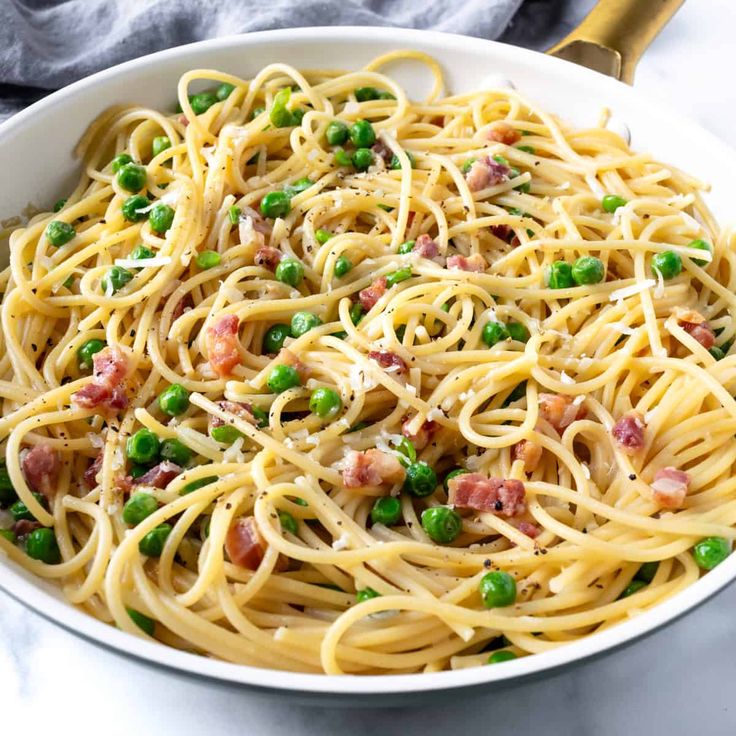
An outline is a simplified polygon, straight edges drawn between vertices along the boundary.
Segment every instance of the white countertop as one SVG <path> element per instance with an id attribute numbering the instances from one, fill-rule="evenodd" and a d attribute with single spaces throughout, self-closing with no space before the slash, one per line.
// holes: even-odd
<path id="1" fill-rule="evenodd" d="M 15 732 L 11 725 L 23 724 L 23 732 L 109 736 L 141 734 L 276 736 L 280 734 L 333 736 L 448 734 L 535 733 L 570 736 L 637 734 L 676 736 L 700 733 L 717 736 L 736 733 L 734 686 L 736 679 L 736 587 L 732 587 L 684 619 L 633 646 L 554 677 L 462 701 L 451 701 L 413 708 L 342 710 L 297 706 L 232 689 L 194 682 L 140 665 L 91 645 L 52 625 L 0 593 L 0 731 Z M 733 50 L 736 15 L 732 0 L 689 0 L 648 51 L 638 70 L 636 86 L 689 115 L 736 147 L 736 91 Z M 571 27 L 592 4 L 591 0 L 573 1 L 561 21 Z"/>

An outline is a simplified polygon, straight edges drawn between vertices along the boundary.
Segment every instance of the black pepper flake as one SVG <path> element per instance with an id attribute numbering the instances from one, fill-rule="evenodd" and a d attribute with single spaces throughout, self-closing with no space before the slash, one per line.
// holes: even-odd
<path id="1" fill-rule="evenodd" d="M 229 501 L 227 504 L 226 502 L 226 509 L 229 510 L 233 507 Z"/>
<path id="2" fill-rule="evenodd" d="M 36 344 L 32 343 L 31 342 L 31 347 L 33 351 L 33 352 L 37 352 L 38 349 Z"/>
<path id="3" fill-rule="evenodd" d="M 136 330 L 135 329 L 131 329 L 129 333 L 129 337 L 134 338 L 136 334 Z"/>
<path id="4" fill-rule="evenodd" d="M 628 480 L 633 481 L 637 479 L 637 478 L 636 474 L 632 473 L 631 472 L 628 476 Z"/>
<path id="5" fill-rule="evenodd" d="M 489 559 L 485 559 L 483 562 L 483 566 L 485 569 L 489 569 L 491 566 L 491 560 Z"/>
<path id="6" fill-rule="evenodd" d="M 497 511 L 502 511 L 503 509 L 503 502 L 499 499 L 495 502 L 494 506 L 494 510 Z"/>

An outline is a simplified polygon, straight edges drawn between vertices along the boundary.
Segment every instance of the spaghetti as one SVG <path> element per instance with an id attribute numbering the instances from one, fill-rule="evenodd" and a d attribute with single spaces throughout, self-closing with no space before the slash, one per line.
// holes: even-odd
<path id="1" fill-rule="evenodd" d="M 376 674 L 456 669 L 542 652 L 616 624 L 680 591 L 728 555 L 736 521 L 734 361 L 736 266 L 732 237 L 719 231 L 701 198 L 702 183 L 641 153 L 605 126 L 574 130 L 507 87 L 445 97 L 439 65 L 418 52 L 397 52 L 377 59 L 360 72 L 300 72 L 284 64 L 269 65 L 249 81 L 211 70 L 192 70 L 179 81 L 180 114 L 118 106 L 93 123 L 77 148 L 85 167 L 77 185 L 55 212 L 40 213 L 11 235 L 10 265 L 3 273 L 0 438 L 6 465 L 0 476 L 2 551 L 35 574 L 58 581 L 70 602 L 123 630 L 203 655 L 256 666 L 308 672 Z M 425 63 L 435 77 L 428 99 L 415 103 L 382 68 L 406 61 Z M 218 90 L 189 94 L 204 81 Z"/>

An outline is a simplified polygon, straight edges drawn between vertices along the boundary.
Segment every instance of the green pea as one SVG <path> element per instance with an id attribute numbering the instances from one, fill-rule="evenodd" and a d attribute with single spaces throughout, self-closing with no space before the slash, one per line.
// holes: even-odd
<path id="1" fill-rule="evenodd" d="M 10 529 L 0 529 L 0 536 L 4 538 L 12 544 L 17 544 L 17 538 L 14 532 Z"/>
<path id="2" fill-rule="evenodd" d="M 57 564 L 61 562 L 61 555 L 56 537 L 53 529 L 47 528 L 39 528 L 30 532 L 26 539 L 26 552 L 29 557 L 43 562 L 47 564 Z"/>
<path id="3" fill-rule="evenodd" d="M 221 264 L 221 255 L 215 251 L 209 250 L 205 250 L 198 254 L 196 261 L 197 267 L 203 270 L 208 270 Z"/>
<path id="4" fill-rule="evenodd" d="M 286 193 L 279 191 L 274 191 L 266 194 L 262 199 L 260 205 L 260 209 L 262 216 L 274 219 L 288 215 L 290 208 L 290 198 Z"/>
<path id="5" fill-rule="evenodd" d="M 661 275 L 664 280 L 669 280 L 679 275 L 682 270 L 682 261 L 680 255 L 674 251 L 669 250 L 664 252 L 656 253 L 652 258 L 652 271 L 656 274 Z"/>
<path id="6" fill-rule="evenodd" d="M 415 246 L 415 240 L 409 240 L 399 245 L 398 249 L 398 253 L 403 255 L 408 254 L 412 252 Z"/>
<path id="7" fill-rule="evenodd" d="M 513 660 L 517 659 L 517 655 L 513 652 L 509 650 L 499 650 L 493 653 L 488 657 L 487 664 L 495 664 Z"/>
<path id="8" fill-rule="evenodd" d="M 717 346 L 712 346 L 714 347 L 709 348 L 708 352 L 717 360 L 721 360 L 725 357 L 725 353 L 721 348 Z"/>
<path id="9" fill-rule="evenodd" d="M 399 498 L 387 496 L 378 498 L 375 502 L 371 510 L 371 519 L 374 524 L 380 523 L 389 526 L 397 524 L 401 517 L 401 503 Z"/>
<path id="10" fill-rule="evenodd" d="M 325 135 L 328 145 L 343 145 L 347 140 L 349 135 L 348 126 L 343 122 L 338 120 L 334 120 L 328 124 L 325 133 Z"/>
<path id="11" fill-rule="evenodd" d="M 190 404 L 189 398 L 191 393 L 185 387 L 177 383 L 169 386 L 159 394 L 158 401 L 159 406 L 164 413 L 170 416 L 177 416 L 186 412 Z"/>
<path id="12" fill-rule="evenodd" d="M 235 427 L 228 424 L 224 424 L 210 429 L 210 435 L 214 440 L 223 444 L 231 445 L 231 444 L 244 435 Z"/>
<path id="13" fill-rule="evenodd" d="M 731 551 L 731 544 L 726 538 L 715 536 L 702 539 L 693 548 L 693 556 L 697 565 L 705 570 L 711 570 L 725 560 L 729 555 Z"/>
<path id="14" fill-rule="evenodd" d="M 240 208 L 234 205 L 228 209 L 228 216 L 231 224 L 238 224 L 240 219 L 241 214 L 242 212 Z"/>
<path id="15" fill-rule="evenodd" d="M 265 112 L 265 107 L 261 106 L 257 106 L 259 107 L 254 108 L 251 115 L 251 119 L 253 120 L 257 118 L 257 117 Z"/>
<path id="16" fill-rule="evenodd" d="M 259 428 L 263 428 L 269 425 L 269 414 L 253 404 L 250 408 L 250 412 L 256 420 L 256 426 Z"/>
<path id="17" fill-rule="evenodd" d="M 506 326 L 509 336 L 513 340 L 526 343 L 530 336 L 528 329 L 523 324 L 516 322 L 509 322 Z"/>
<path id="18" fill-rule="evenodd" d="M 231 83 L 223 82 L 218 87 L 215 93 L 215 95 L 218 101 L 223 101 L 229 97 L 231 93 L 235 90 L 235 86 Z"/>
<path id="19" fill-rule="evenodd" d="M 142 428 L 126 439 L 126 454 L 128 458 L 134 462 L 143 464 L 152 462 L 158 458 L 160 450 L 160 441 L 157 435 L 147 428 Z"/>
<path id="20" fill-rule="evenodd" d="M 122 205 L 121 209 L 124 219 L 131 222 L 139 222 L 145 220 L 148 216 L 148 211 L 140 212 L 149 206 L 150 203 L 147 197 L 143 195 L 133 195 L 125 200 Z"/>
<path id="21" fill-rule="evenodd" d="M 535 149 L 531 146 L 525 145 L 520 145 L 515 147 L 519 150 L 527 153 L 532 155 L 536 153 Z"/>
<path id="22" fill-rule="evenodd" d="M 356 591 L 356 602 L 359 603 L 378 597 L 380 597 L 380 593 L 369 587 L 364 588 Z"/>
<path id="23" fill-rule="evenodd" d="M 0 460 L 0 506 L 6 506 L 14 503 L 17 499 L 17 495 L 10 478 L 5 460 Z"/>
<path id="24" fill-rule="evenodd" d="M 478 160 L 475 158 L 470 158 L 465 161 L 462 166 L 461 170 L 463 174 L 468 174 L 473 164 Z"/>
<path id="25" fill-rule="evenodd" d="M 130 478 L 136 479 L 141 477 L 147 473 L 150 468 L 146 465 L 141 464 L 133 463 L 129 471 Z"/>
<path id="26" fill-rule="evenodd" d="M 309 403 L 309 408 L 311 412 L 323 419 L 331 419 L 338 415 L 342 408 L 342 401 L 340 395 L 331 388 L 321 387 L 314 390 L 311 395 Z"/>
<path id="27" fill-rule="evenodd" d="M 361 87 L 354 90 L 355 97 L 358 102 L 363 102 L 368 101 L 375 100 L 379 99 L 379 90 L 373 87 Z"/>
<path id="28" fill-rule="evenodd" d="M 80 368 L 91 370 L 93 367 L 93 356 L 105 348 L 107 344 L 103 341 L 98 339 L 91 339 L 84 342 L 77 351 L 77 355 Z"/>
<path id="29" fill-rule="evenodd" d="M 635 576 L 635 579 L 650 583 L 653 579 L 658 569 L 659 565 L 659 561 L 654 561 L 645 563 L 641 566 Z"/>
<path id="30" fill-rule="evenodd" d="M 409 462 L 399 459 L 406 468 L 412 463 L 416 463 L 417 457 L 416 450 L 413 443 L 407 438 L 404 436 L 396 446 L 396 448 Z"/>
<path id="31" fill-rule="evenodd" d="M 310 178 L 305 177 L 289 185 L 286 185 L 283 190 L 290 198 L 310 188 L 314 183 Z"/>
<path id="32" fill-rule="evenodd" d="M 269 118 L 272 124 L 278 128 L 293 126 L 295 121 L 291 112 L 286 108 L 291 96 L 291 89 L 287 87 L 278 91 L 273 100 L 272 106 L 269 113 Z"/>
<path id="33" fill-rule="evenodd" d="M 304 265 L 299 261 L 292 258 L 283 258 L 276 267 L 275 272 L 276 279 L 293 287 L 297 287 L 302 281 L 304 277 Z"/>
<path id="34" fill-rule="evenodd" d="M 482 340 L 486 345 L 490 347 L 504 340 L 509 339 L 510 335 L 506 326 L 501 322 L 490 320 L 484 327 L 481 334 Z"/>
<path id="35" fill-rule="evenodd" d="M 211 107 L 219 101 L 216 95 L 210 92 L 203 92 L 205 93 L 196 94 L 189 97 L 189 101 L 192 109 L 196 116 L 205 113 Z"/>
<path id="36" fill-rule="evenodd" d="M 412 277 L 413 274 L 411 266 L 386 274 L 386 283 L 389 288 Z"/>
<path id="37" fill-rule="evenodd" d="M 20 500 L 17 500 L 10 506 L 9 511 L 15 521 L 26 520 L 33 521 L 35 518 L 24 502 Z M 33 492 L 32 495 L 42 507 L 47 508 L 47 503 L 45 497 L 39 493 Z"/>
<path id="38" fill-rule="evenodd" d="M 62 284 L 66 289 L 70 289 L 73 285 L 75 280 L 73 275 L 70 275 Z"/>
<path id="39" fill-rule="evenodd" d="M 395 170 L 402 168 L 398 155 L 394 154 L 391 159 L 389 166 L 390 169 Z M 410 163 L 410 168 L 414 169 L 416 165 L 415 156 L 409 151 L 404 151 Z"/>
<path id="40" fill-rule="evenodd" d="M 358 148 L 354 153 L 351 160 L 354 167 L 359 171 L 364 171 L 368 169 L 373 162 L 373 152 L 368 148 Z"/>
<path id="41" fill-rule="evenodd" d="M 364 315 L 364 311 L 363 307 L 360 303 L 356 303 L 351 306 L 349 311 L 349 315 L 353 324 L 357 326 L 362 319 Z"/>
<path id="42" fill-rule="evenodd" d="M 160 557 L 168 537 L 172 530 L 171 524 L 166 523 L 162 523 L 146 534 L 139 542 L 139 550 L 141 554 L 151 557 Z"/>
<path id="43" fill-rule="evenodd" d="M 124 166 L 129 163 L 132 163 L 133 161 L 132 157 L 126 153 L 121 153 L 114 157 L 111 162 L 111 167 L 112 173 L 116 173 Z"/>
<path id="44" fill-rule="evenodd" d="M 298 532 L 298 522 L 291 514 L 285 511 L 279 511 L 278 514 L 281 528 L 291 534 L 296 536 Z"/>
<path id="45" fill-rule="evenodd" d="M 53 207 L 53 213 L 57 213 L 63 209 L 67 202 L 67 198 L 64 198 L 57 200 Z"/>
<path id="46" fill-rule="evenodd" d="M 116 175 L 116 179 L 119 186 L 126 191 L 133 193 L 139 192 L 145 187 L 147 179 L 146 169 L 140 165 L 132 162 L 126 164 L 119 169 Z"/>
<path id="47" fill-rule="evenodd" d="M 324 245 L 327 241 L 333 237 L 333 234 L 328 231 L 324 229 L 318 229 L 315 233 L 315 238 L 320 245 Z"/>
<path id="48" fill-rule="evenodd" d="M 403 487 L 410 495 L 417 497 L 427 497 L 434 493 L 437 484 L 437 480 L 435 472 L 430 466 L 423 462 L 415 462 L 406 467 L 406 475 Z"/>
<path id="49" fill-rule="evenodd" d="M 305 334 L 309 331 L 323 324 L 321 319 L 316 315 L 312 313 L 304 311 L 296 312 L 292 317 L 290 328 L 292 337 L 297 338 Z"/>
<path id="50" fill-rule="evenodd" d="M 279 394 L 291 388 L 301 385 L 301 379 L 298 372 L 293 366 L 281 365 L 277 365 L 270 371 L 267 381 L 267 385 L 272 392 Z"/>
<path id="51" fill-rule="evenodd" d="M 523 381 L 516 386 L 509 394 L 507 398 L 503 403 L 503 407 L 505 407 L 512 403 L 521 399 L 526 396 L 526 381 Z"/>
<path id="52" fill-rule="evenodd" d="M 373 145 L 376 140 L 376 136 L 373 127 L 370 122 L 363 120 L 358 120 L 350 126 L 349 135 L 351 142 L 358 148 L 367 148 Z"/>
<path id="53" fill-rule="evenodd" d="M 334 158 L 337 165 L 343 167 L 348 167 L 352 166 L 352 159 L 350 155 L 344 149 L 339 148 L 334 151 Z"/>
<path id="54" fill-rule="evenodd" d="M 131 253 L 130 258 L 136 260 L 142 260 L 149 259 L 155 257 L 155 252 L 151 249 L 143 245 L 138 245 Z"/>
<path id="55" fill-rule="evenodd" d="M 74 227 L 70 224 L 59 220 L 52 220 L 47 226 L 45 231 L 46 239 L 52 246 L 59 247 L 63 246 L 74 238 L 76 234 Z"/>
<path id="56" fill-rule="evenodd" d="M 115 266 L 111 267 L 103 277 L 101 281 L 101 288 L 105 294 L 111 293 L 114 294 L 122 288 L 133 279 L 134 274 L 121 266 Z"/>
<path id="57" fill-rule="evenodd" d="M 164 151 L 170 148 L 172 144 L 168 136 L 158 136 L 153 138 L 152 145 L 152 156 L 155 157 Z"/>
<path id="58" fill-rule="evenodd" d="M 289 325 L 277 323 L 271 326 L 264 335 L 262 349 L 264 353 L 274 354 L 279 352 L 282 348 L 287 337 L 291 336 L 291 330 Z"/>
<path id="59" fill-rule="evenodd" d="M 385 100 L 396 100 L 396 97 L 391 93 L 385 90 L 380 90 L 382 91 L 379 91 L 378 99 Z"/>
<path id="60" fill-rule="evenodd" d="M 186 466 L 192 458 L 193 454 L 189 448 L 176 438 L 164 440 L 161 444 L 160 453 L 161 458 L 172 462 L 181 467 Z"/>
<path id="61" fill-rule="evenodd" d="M 555 261 L 550 267 L 548 282 L 549 287 L 553 289 L 562 289 L 574 287 L 575 283 L 572 274 L 572 268 L 569 263 L 562 261 Z"/>
<path id="62" fill-rule="evenodd" d="M 644 580 L 639 580 L 633 579 L 622 592 L 619 596 L 619 600 L 630 596 L 647 586 L 647 584 Z"/>
<path id="63" fill-rule="evenodd" d="M 499 154 L 492 157 L 496 162 L 502 165 L 506 166 L 510 166 L 510 163 L 507 158 Z M 512 173 L 510 174 L 511 178 L 519 175 L 518 169 L 511 169 Z"/>
<path id="64" fill-rule="evenodd" d="M 158 509 L 158 502 L 152 494 L 140 491 L 133 494 L 126 502 L 123 508 L 122 516 L 125 523 L 132 526 L 136 526 Z"/>
<path id="65" fill-rule="evenodd" d="M 602 197 L 601 203 L 603 210 L 609 213 L 614 213 L 618 208 L 627 205 L 627 200 L 617 195 L 609 194 Z"/>
<path id="66" fill-rule="evenodd" d="M 479 590 L 484 606 L 488 608 L 505 607 L 513 604 L 516 599 L 517 592 L 515 579 L 508 573 L 504 571 L 495 571 L 486 574 L 481 579 L 479 585 Z"/>
<path id="67" fill-rule="evenodd" d="M 126 611 L 133 622 L 142 630 L 151 637 L 153 637 L 155 630 L 155 621 L 147 616 L 136 610 L 128 607 L 126 607 Z"/>
<path id="68" fill-rule="evenodd" d="M 149 222 L 152 230 L 159 234 L 165 233 L 172 225 L 175 212 L 173 208 L 163 203 L 159 203 L 154 206 L 149 215 Z"/>
<path id="69" fill-rule="evenodd" d="M 334 273 L 337 278 L 340 278 L 344 276 L 352 269 L 353 265 L 349 258 L 343 255 L 341 255 L 336 259 L 334 269 Z"/>
<path id="70" fill-rule="evenodd" d="M 458 537 L 462 530 L 462 520 L 458 513 L 446 506 L 437 506 L 423 510 L 421 517 L 421 523 L 424 530 L 431 539 L 436 542 L 442 544 L 447 544 L 452 542 Z"/>
<path id="71" fill-rule="evenodd" d="M 456 468 L 446 474 L 443 482 L 443 486 L 446 492 L 449 492 L 449 482 L 454 478 L 460 475 L 469 473 L 468 469 L 460 468 Z"/>
<path id="72" fill-rule="evenodd" d="M 584 256 L 577 259 L 573 264 L 571 270 L 572 278 L 577 285 L 586 285 L 599 283 L 605 279 L 605 268 L 603 262 L 599 258 L 592 256 Z"/>
<path id="73" fill-rule="evenodd" d="M 216 476 L 208 476 L 203 478 L 193 481 L 185 485 L 180 491 L 180 495 L 185 495 L 195 491 L 218 480 Z"/>
<path id="74" fill-rule="evenodd" d="M 712 246 L 707 242 L 701 239 L 697 239 L 690 242 L 686 247 L 706 251 L 710 253 L 712 252 Z M 697 259 L 693 258 L 692 261 L 697 265 L 703 267 L 708 265 L 708 261 L 701 259 Z"/>

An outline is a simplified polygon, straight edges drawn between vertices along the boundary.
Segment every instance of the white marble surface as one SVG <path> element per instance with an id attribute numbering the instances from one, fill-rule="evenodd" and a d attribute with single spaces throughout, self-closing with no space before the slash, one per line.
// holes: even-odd
<path id="1" fill-rule="evenodd" d="M 683 736 L 699 733 L 715 736 L 736 733 L 736 706 L 733 689 L 736 677 L 736 588 L 732 587 L 688 617 L 634 646 L 557 676 L 459 702 L 444 702 L 412 708 L 343 710 L 305 707 L 266 699 L 234 689 L 215 687 L 156 671 L 107 652 L 62 631 L 0 593 L 0 678 L 1 732 L 11 732 L 10 724 L 25 724 L 23 731 L 86 734 L 175 734 L 179 736 L 211 734 L 289 735 L 438 734 L 542 733 L 569 736 L 644 734 Z M 736 145 L 736 86 L 733 82 L 735 14 L 733 0 L 690 0 L 649 50 L 640 66 L 635 84 L 650 96 L 662 99 L 698 120 L 732 146 Z M 569 3 L 562 21 L 570 27 L 592 4 L 591 0 Z"/>

